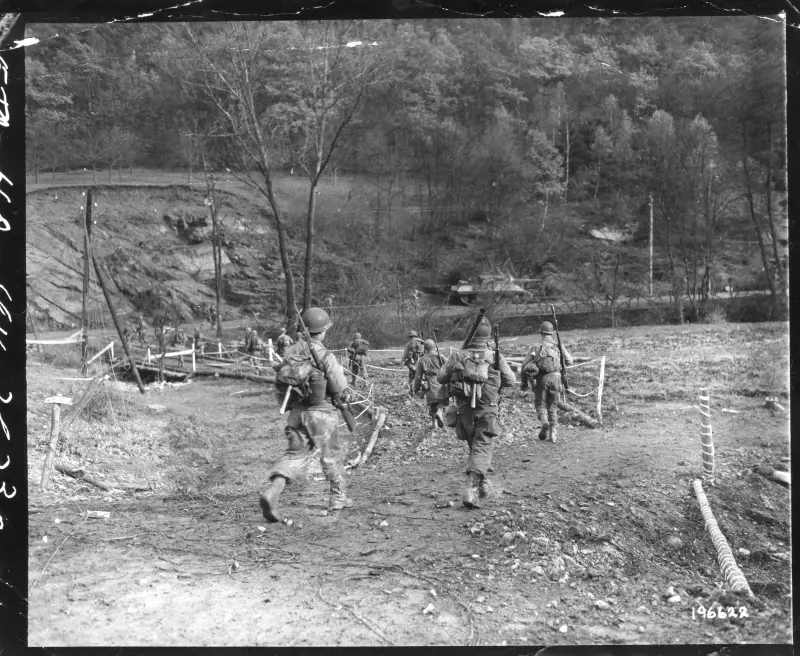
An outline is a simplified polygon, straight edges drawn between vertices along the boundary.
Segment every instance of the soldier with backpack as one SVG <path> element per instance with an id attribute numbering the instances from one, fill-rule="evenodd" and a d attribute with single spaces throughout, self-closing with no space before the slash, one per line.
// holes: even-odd
<path id="1" fill-rule="evenodd" d="M 355 386 L 356 378 L 357 375 L 366 381 L 368 377 L 366 369 L 366 364 L 370 346 L 369 342 L 363 338 L 360 332 L 355 332 L 353 340 L 347 349 L 350 370 L 353 375 L 351 385 Z"/>
<path id="2" fill-rule="evenodd" d="M 187 343 L 187 337 L 185 331 L 179 327 L 175 332 L 171 342 L 171 345 L 181 351 L 185 350 Z M 184 359 L 183 355 L 178 355 L 178 361 L 179 365 L 182 369 L 184 366 Z"/>
<path id="3" fill-rule="evenodd" d="M 260 495 L 260 504 L 264 518 L 272 522 L 281 521 L 276 506 L 282 490 L 296 478 L 305 463 L 319 449 L 322 468 L 330 486 L 329 511 L 335 511 L 352 506 L 352 500 L 347 497 L 343 461 L 345 446 L 338 433 L 339 413 L 329 400 L 334 395 L 343 393 L 347 388 L 347 380 L 343 369 L 334 356 L 323 344 L 327 330 L 333 325 L 327 313 L 320 308 L 310 308 L 301 315 L 311 336 L 311 342 L 324 371 L 316 368 L 307 342 L 302 340 L 294 344 L 286 351 L 284 361 L 273 366 L 276 372 L 276 390 L 282 413 L 285 408 L 290 409 L 285 431 L 288 442 L 285 453 L 268 473 L 270 484 Z"/>
<path id="4" fill-rule="evenodd" d="M 467 482 L 462 501 L 467 508 L 479 508 L 478 498 L 488 497 L 492 486 L 487 476 L 491 466 L 493 439 L 500 433 L 499 418 L 499 401 L 501 389 L 515 384 L 516 379 L 506 360 L 500 355 L 495 362 L 495 353 L 489 349 L 487 340 L 491 333 L 491 326 L 484 317 L 467 335 L 462 350 L 453 352 L 438 373 L 438 383 L 449 384 L 449 392 L 456 400 L 458 406 L 455 427 L 456 437 L 467 442 L 469 453 L 467 468 Z"/>
<path id="5" fill-rule="evenodd" d="M 282 358 L 289 347 L 294 343 L 291 337 L 286 334 L 286 328 L 282 327 L 279 335 L 276 339 L 276 353 Z"/>
<path id="6" fill-rule="evenodd" d="M 415 330 L 411 330 L 408 335 L 409 341 L 405 346 L 401 359 L 404 366 L 408 369 L 409 373 L 408 384 L 409 382 L 409 395 L 414 396 L 413 383 L 416 373 L 416 366 L 420 358 L 424 352 L 424 345 L 423 341 Z"/>
<path id="7" fill-rule="evenodd" d="M 555 444 L 557 440 L 558 409 L 557 402 L 562 389 L 561 366 L 561 354 L 563 353 L 565 364 L 570 365 L 573 361 L 572 356 L 554 337 L 553 323 L 545 320 L 541 325 L 539 330 L 542 340 L 541 344 L 534 346 L 522 365 L 522 374 L 523 378 L 522 389 L 527 389 L 526 381 L 530 379 L 535 382 L 535 404 L 541 428 L 538 436 L 540 440 L 549 440 Z"/>
<path id="8" fill-rule="evenodd" d="M 443 427 L 443 420 L 439 394 L 441 386 L 437 379 L 438 371 L 444 363 L 444 358 L 436 352 L 436 343 L 428 338 L 424 343 L 425 354 L 417 362 L 413 384 L 413 390 L 415 394 L 421 390 L 425 392 L 425 396 L 432 422 L 432 428 Z"/>

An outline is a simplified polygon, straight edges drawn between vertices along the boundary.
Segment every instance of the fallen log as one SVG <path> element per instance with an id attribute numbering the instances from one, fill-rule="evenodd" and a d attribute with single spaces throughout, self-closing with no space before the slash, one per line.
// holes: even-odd
<path id="1" fill-rule="evenodd" d="M 557 404 L 560 409 L 573 414 L 585 425 L 593 429 L 598 427 L 599 422 L 575 407 L 562 401 L 558 401 Z"/>
<path id="2" fill-rule="evenodd" d="M 700 479 L 695 479 L 692 484 L 705 522 L 705 527 L 712 539 L 723 574 L 732 591 L 737 592 L 742 591 L 750 597 L 754 596 L 746 579 L 736 563 L 734 556 L 728 543 L 721 531 L 711 509 Z"/>
<path id="3" fill-rule="evenodd" d="M 773 467 L 767 466 L 759 466 L 754 468 L 757 473 L 772 481 L 776 482 L 785 486 L 791 486 L 790 477 L 790 473 L 774 469 Z"/>
<path id="4" fill-rule="evenodd" d="M 370 455 L 378 438 L 379 433 L 385 422 L 387 417 L 387 413 L 385 409 L 381 407 L 378 417 L 376 426 L 364 451 L 359 459 L 358 464 L 365 464 Z"/>
<path id="5" fill-rule="evenodd" d="M 105 491 L 110 491 L 111 487 L 88 476 L 87 476 L 83 470 L 71 470 L 61 465 L 56 465 L 55 469 L 61 473 L 81 481 L 89 483 Z"/>
<path id="6" fill-rule="evenodd" d="M 195 377 L 202 376 L 214 377 L 217 376 L 221 377 L 248 380 L 256 382 L 274 384 L 275 380 L 274 376 L 267 377 L 265 376 L 257 376 L 253 374 L 238 373 L 225 371 L 197 371 L 193 373 Z"/>

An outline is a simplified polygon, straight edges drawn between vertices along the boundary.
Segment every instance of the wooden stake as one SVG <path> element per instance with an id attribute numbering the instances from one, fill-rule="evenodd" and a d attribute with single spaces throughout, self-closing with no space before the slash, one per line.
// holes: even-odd
<path id="1" fill-rule="evenodd" d="M 366 447 L 359 461 L 359 464 L 364 464 L 370 456 L 378 437 L 380 431 L 387 418 L 387 413 L 385 409 L 381 408 L 378 418 L 375 430 L 374 430 Z"/>
<path id="2" fill-rule="evenodd" d="M 597 412 L 598 420 L 602 425 L 602 397 L 604 382 L 605 360 L 605 356 L 601 357 L 599 380 L 597 403 Z"/>
<path id="3" fill-rule="evenodd" d="M 47 488 L 52 467 L 52 461 L 59 435 L 60 425 L 60 405 L 72 405 L 72 399 L 58 395 L 45 399 L 45 403 L 52 404 L 52 414 L 50 440 L 39 486 L 43 489 Z"/>
<path id="4" fill-rule="evenodd" d="M 131 369 L 140 392 L 145 395 L 146 390 L 143 384 L 135 362 L 131 354 L 129 345 L 125 337 L 123 329 L 120 323 L 115 310 L 105 281 L 105 277 L 98 263 L 96 256 L 91 251 L 91 256 L 100 286 L 102 290 L 123 347 L 131 367 Z"/>

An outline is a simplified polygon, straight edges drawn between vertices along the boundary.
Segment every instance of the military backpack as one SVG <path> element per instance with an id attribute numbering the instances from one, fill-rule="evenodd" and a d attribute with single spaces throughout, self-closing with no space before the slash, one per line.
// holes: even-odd
<path id="1" fill-rule="evenodd" d="M 557 345 L 548 342 L 544 342 L 539 347 L 538 353 L 536 355 L 534 361 L 540 373 L 546 374 L 560 371 L 560 355 Z"/>
<path id="2" fill-rule="evenodd" d="M 303 351 L 285 355 L 283 362 L 275 366 L 276 376 L 275 386 L 278 398 L 283 399 L 287 389 L 290 385 L 293 389 L 292 402 L 306 402 L 310 405 L 320 405 L 324 399 L 327 384 L 324 374 L 316 368 L 310 355 Z"/>

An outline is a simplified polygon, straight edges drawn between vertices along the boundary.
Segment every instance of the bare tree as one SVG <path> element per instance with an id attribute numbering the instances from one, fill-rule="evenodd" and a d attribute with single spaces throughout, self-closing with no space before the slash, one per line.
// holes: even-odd
<path id="1" fill-rule="evenodd" d="M 207 160 L 203 152 L 202 159 L 207 193 L 206 204 L 209 209 L 212 225 L 212 254 L 214 265 L 215 285 L 216 317 L 216 335 L 219 340 L 222 336 L 220 314 L 220 306 L 222 294 L 222 262 L 221 258 L 222 248 L 218 214 L 221 206 L 216 197 L 216 178 L 209 170 Z"/>
<path id="2" fill-rule="evenodd" d="M 236 178 L 262 195 L 270 208 L 275 224 L 286 287 L 286 303 L 285 312 L 290 329 L 294 327 L 293 310 L 295 303 L 294 277 L 289 256 L 285 219 L 273 186 L 270 134 L 265 121 L 265 111 L 273 102 L 271 82 L 287 53 L 285 43 L 286 25 L 279 23 L 241 23 L 218 23 L 210 27 L 198 28 L 183 24 L 181 34 L 193 47 L 199 58 L 198 67 L 201 88 L 219 112 L 224 123 L 230 131 L 227 135 L 233 147 L 222 153 L 228 162 L 227 168 Z"/>
<path id="3" fill-rule="evenodd" d="M 317 189 L 322 175 L 332 164 L 332 156 L 341 142 L 344 132 L 353 119 L 369 88 L 379 77 L 387 57 L 386 43 L 376 48 L 382 24 L 371 24 L 360 21 L 311 21 L 294 24 L 291 28 L 291 40 L 298 60 L 289 62 L 290 76 L 284 80 L 288 89 L 283 101 L 275 104 L 270 112 L 274 126 L 271 133 L 288 145 L 288 150 L 306 173 L 310 185 L 306 217 L 306 246 L 303 287 L 303 308 L 308 309 L 312 296 L 312 273 Z"/>
<path id="4" fill-rule="evenodd" d="M 158 344 L 161 357 L 159 357 L 159 380 L 164 381 L 164 359 L 163 355 L 166 351 L 166 332 L 169 327 L 179 325 L 183 319 L 182 312 L 172 299 L 172 292 L 165 287 L 146 289 L 138 294 L 132 299 L 133 305 L 142 312 L 152 327 Z"/>

